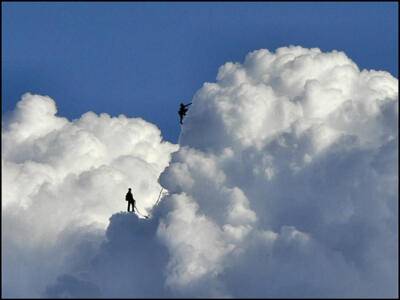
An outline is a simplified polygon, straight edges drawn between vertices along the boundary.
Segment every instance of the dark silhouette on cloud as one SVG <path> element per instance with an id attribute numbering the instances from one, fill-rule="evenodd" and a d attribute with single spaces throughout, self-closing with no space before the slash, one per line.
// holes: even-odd
<path id="1" fill-rule="evenodd" d="M 191 105 L 193 103 L 185 104 L 181 103 L 180 105 L 180 109 L 179 109 L 178 113 L 180 117 L 180 124 L 182 124 L 183 118 L 186 114 L 188 110 L 187 107 Z"/>
<path id="2" fill-rule="evenodd" d="M 134 198 L 133 197 L 131 190 L 131 188 L 129 188 L 127 193 L 125 197 L 125 199 L 128 203 L 127 211 L 130 212 L 130 209 L 132 205 L 132 212 L 135 212 L 135 202 L 136 202 Z"/>
<path id="3" fill-rule="evenodd" d="M 126 193 L 125 200 L 128 202 L 128 206 L 127 211 L 129 212 L 131 211 L 130 208 L 132 207 L 132 212 L 135 212 L 141 216 L 147 219 L 149 217 L 141 213 L 138 209 L 136 205 L 136 201 L 133 197 L 133 195 L 131 191 L 131 188 L 129 188 L 128 191 L 127 195 Z"/>

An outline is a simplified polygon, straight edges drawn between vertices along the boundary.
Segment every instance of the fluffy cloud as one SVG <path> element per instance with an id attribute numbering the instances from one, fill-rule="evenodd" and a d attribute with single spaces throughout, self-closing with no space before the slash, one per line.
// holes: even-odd
<path id="1" fill-rule="evenodd" d="M 41 270 L 41 295 L 52 297 L 169 297 L 173 296 L 202 297 L 395 297 L 398 292 L 398 128 L 398 81 L 387 72 L 358 69 L 357 65 L 342 52 L 334 51 L 323 54 L 318 48 L 308 49 L 290 46 L 271 52 L 265 49 L 250 52 L 242 63 L 227 63 L 220 68 L 215 83 L 206 83 L 194 96 L 179 139 L 179 147 L 161 142 L 158 131 L 150 124 L 140 120 L 89 113 L 71 122 L 54 116 L 54 105 L 32 105 L 25 97 L 19 104 L 11 123 L 3 131 L 3 171 L 7 172 L 2 184 L 8 189 L 3 194 L 3 234 L 21 249 L 30 240 L 44 240 L 51 234 L 57 236 L 58 242 L 46 241 L 46 248 L 35 252 L 37 266 L 47 258 L 55 267 Z M 152 219 L 138 219 L 134 214 L 118 213 L 112 216 L 105 235 L 103 229 L 107 218 L 122 203 L 116 197 L 124 194 L 130 184 L 140 196 L 142 210 L 151 211 Z M 12 253 L 2 256 L 7 264 L 8 289 L 15 292 Z M 47 255 L 69 244 L 62 263 Z M 158 205 L 152 208 L 160 188 L 156 180 L 169 192 Z M 27 278 L 26 291 L 40 293 Z M 64 209 L 74 210 L 74 216 L 65 217 Z M 51 103 L 50 99 L 28 95 L 27 99 L 40 99 Z M 52 212 L 37 220 L 43 210 Z M 34 119 L 44 120 L 36 129 Z M 145 177 L 147 184 L 132 180 Z M 93 227 L 93 221 L 104 226 Z"/>
<path id="2" fill-rule="evenodd" d="M 174 154 L 170 165 L 161 176 L 160 181 L 171 193 L 165 200 L 171 203 L 167 215 L 161 219 L 158 234 L 165 241 L 171 256 L 168 266 L 167 284 L 180 290 L 186 295 L 195 295 L 203 286 L 204 280 L 211 282 L 207 296 L 260 297 L 294 297 L 397 296 L 397 266 L 398 130 L 398 81 L 387 72 L 362 70 L 342 52 L 323 53 L 318 49 L 306 49 L 299 47 L 283 47 L 272 53 L 266 49 L 249 53 L 243 63 L 227 63 L 220 68 L 215 83 L 206 83 L 196 94 L 179 140 L 180 150 Z"/>
<path id="3" fill-rule="evenodd" d="M 159 175 L 169 163 L 171 153 L 177 150 L 177 146 L 163 141 L 160 132 L 156 126 L 141 119 L 132 119 L 125 116 L 111 117 L 106 114 L 97 115 L 92 112 L 85 113 L 80 119 L 70 121 L 56 115 L 57 109 L 55 103 L 51 98 L 27 93 L 23 96 L 16 109 L 3 126 L 2 135 L 2 180 L 3 238 L 5 267 L 3 271 L 5 276 L 6 295 L 10 294 L 30 296 L 39 295 L 48 283 L 38 284 L 29 270 L 37 269 L 38 273 L 49 275 L 49 281 L 53 275 L 48 269 L 59 269 L 64 263 L 64 259 L 79 240 L 87 241 L 87 237 L 80 237 L 79 232 L 86 232 L 96 239 L 103 236 L 111 214 L 127 209 L 124 197 L 128 187 L 132 187 L 140 211 L 144 214 L 155 204 L 161 188 L 157 181 Z M 26 294 L 20 276 L 24 282 L 34 285 L 26 289 L 34 294 Z M 78 285 L 66 277 L 63 281 Z"/>

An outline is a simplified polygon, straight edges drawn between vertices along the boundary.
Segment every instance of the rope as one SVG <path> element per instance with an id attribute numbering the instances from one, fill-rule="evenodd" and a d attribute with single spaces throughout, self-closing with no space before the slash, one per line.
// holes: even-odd
<path id="1" fill-rule="evenodd" d="M 155 207 L 157 205 L 160 199 L 161 194 L 163 190 L 163 187 L 162 187 L 157 200 L 155 204 Z"/>
<path id="2" fill-rule="evenodd" d="M 139 212 L 139 211 L 135 205 L 136 212 L 143 217 L 147 219 L 149 217 L 147 216 L 146 216 Z"/>
<path id="3" fill-rule="evenodd" d="M 148 218 L 150 217 L 145 215 L 144 215 L 141 213 L 140 212 L 136 206 L 135 205 L 134 210 L 136 210 L 136 214 L 137 213 L 141 216 L 147 219 Z M 163 192 L 163 186 L 161 189 L 157 200 L 155 206 L 158 204 L 161 198 L 162 190 Z"/>

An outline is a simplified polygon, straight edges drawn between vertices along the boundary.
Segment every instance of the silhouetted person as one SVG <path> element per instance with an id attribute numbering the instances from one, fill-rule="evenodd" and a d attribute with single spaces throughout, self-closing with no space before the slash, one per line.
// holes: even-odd
<path id="1" fill-rule="evenodd" d="M 185 116 L 187 111 L 188 111 L 187 107 L 193 103 L 186 104 L 185 106 L 182 102 L 180 105 L 180 109 L 179 109 L 178 113 L 180 117 L 180 124 L 184 124 L 182 123 L 183 117 L 184 116 Z"/>
<path id="2" fill-rule="evenodd" d="M 134 199 L 132 194 L 131 192 L 131 188 L 129 188 L 128 192 L 125 198 L 127 202 L 128 200 L 128 212 L 130 211 L 130 207 L 132 204 L 132 212 L 134 212 L 135 208 L 135 199 Z"/>

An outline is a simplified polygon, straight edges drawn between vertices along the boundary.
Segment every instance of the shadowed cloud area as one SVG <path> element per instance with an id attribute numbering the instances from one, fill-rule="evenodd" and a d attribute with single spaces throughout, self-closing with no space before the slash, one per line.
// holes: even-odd
<path id="1" fill-rule="evenodd" d="M 318 48 L 280 47 L 274 52 L 264 49 L 250 52 L 241 63 L 228 62 L 219 69 L 215 83 L 207 83 L 194 95 L 183 123 L 178 146 L 162 141 L 160 132 L 154 125 L 143 120 L 88 112 L 79 119 L 70 121 L 57 115 L 54 100 L 44 96 L 25 94 L 12 115 L 7 117 L 2 127 L 3 211 L 3 296 L 10 297 L 349 297 L 395 297 L 398 293 L 398 80 L 385 71 L 361 70 L 344 52 L 334 51 L 323 54 Z M 151 215 L 148 220 L 126 212 L 124 196 L 130 186 L 139 209 Z M 168 192 L 155 207 L 161 186 Z"/>
<path id="2" fill-rule="evenodd" d="M 106 232 L 106 240 L 90 258 L 90 262 L 83 273 L 78 268 L 75 275 L 63 275 L 58 278 L 56 283 L 47 287 L 46 296 L 53 297 L 62 297 L 64 293 L 71 297 L 82 296 L 86 295 L 90 297 L 128 297 L 162 297 L 167 295 L 163 288 L 164 275 L 160 268 L 168 262 L 168 254 L 165 247 L 155 237 L 156 230 L 158 224 L 153 220 L 139 219 L 136 215 L 129 213 L 117 213 L 112 216 Z M 74 280 L 65 280 L 66 276 Z M 78 282 L 82 282 L 78 289 Z M 84 279 L 88 281 L 79 281 Z"/>

